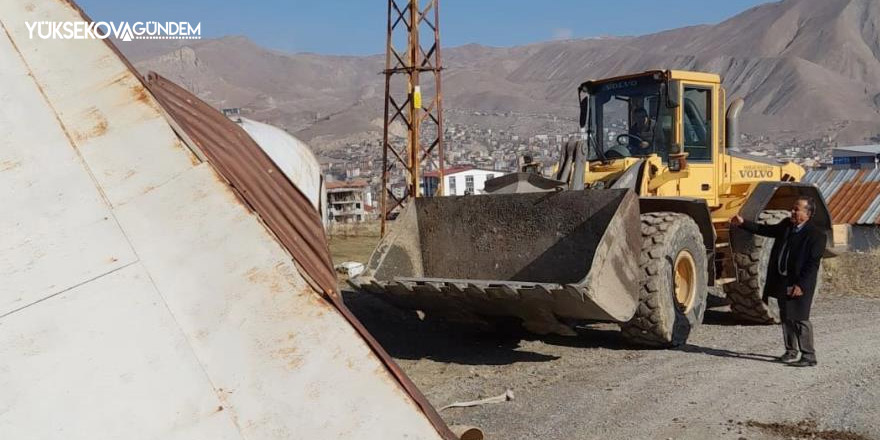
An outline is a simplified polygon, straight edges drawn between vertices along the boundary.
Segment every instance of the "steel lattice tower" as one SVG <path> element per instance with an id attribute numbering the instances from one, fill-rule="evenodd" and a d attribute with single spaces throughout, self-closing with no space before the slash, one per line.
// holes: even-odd
<path id="1" fill-rule="evenodd" d="M 388 215 L 410 199 L 424 195 L 421 186 L 422 171 L 437 170 L 439 179 L 435 195 L 442 195 L 444 159 L 443 154 L 443 138 L 439 17 L 439 0 L 388 0 L 388 15 L 386 44 L 385 89 L 381 207 L 382 211 L 381 230 L 384 237 Z M 389 130 L 396 121 L 405 126 L 407 132 L 405 145 L 396 146 L 389 142 Z M 403 197 L 396 196 L 389 187 L 393 176 L 402 176 L 407 185 Z M 432 43 L 426 49 L 420 36 L 423 31 L 433 34 L 424 41 Z M 398 51 L 394 43 L 400 44 L 405 37 L 406 47 L 404 52 Z M 422 96 L 429 96 L 433 99 L 423 101 Z"/>

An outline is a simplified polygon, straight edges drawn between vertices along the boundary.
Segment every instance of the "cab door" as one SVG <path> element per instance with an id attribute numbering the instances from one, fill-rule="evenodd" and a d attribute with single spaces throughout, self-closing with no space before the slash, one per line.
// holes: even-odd
<path id="1" fill-rule="evenodd" d="M 679 142 L 687 156 L 688 176 L 679 181 L 678 192 L 680 196 L 701 198 L 706 200 L 709 206 L 718 206 L 718 193 L 719 177 L 716 172 L 716 163 L 719 159 L 718 151 L 719 147 L 720 114 L 716 114 L 718 108 L 715 104 L 720 91 L 718 85 L 682 81 L 682 98 L 676 112 L 682 128 L 677 133 L 680 137 Z"/>

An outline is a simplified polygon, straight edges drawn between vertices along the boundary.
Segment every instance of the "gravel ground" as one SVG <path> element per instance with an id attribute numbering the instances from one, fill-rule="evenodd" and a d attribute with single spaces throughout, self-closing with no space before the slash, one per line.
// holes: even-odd
<path id="1" fill-rule="evenodd" d="M 708 311 L 704 325 L 697 329 L 686 346 L 675 350 L 651 350 L 630 346 L 622 340 L 615 325 L 600 325 L 582 329 L 578 338 L 538 338 L 522 333 L 488 334 L 419 318 L 415 313 L 400 311 L 364 294 L 346 292 L 346 303 L 437 407 L 501 394 L 511 388 L 516 399 L 503 403 L 466 408 L 453 408 L 440 412 L 448 423 L 481 426 L 489 439 L 749 439 L 809 438 L 853 440 L 880 439 L 880 300 L 861 296 L 819 296 L 813 312 L 819 367 L 794 369 L 772 361 L 783 351 L 779 326 L 738 326 L 723 309 Z"/>

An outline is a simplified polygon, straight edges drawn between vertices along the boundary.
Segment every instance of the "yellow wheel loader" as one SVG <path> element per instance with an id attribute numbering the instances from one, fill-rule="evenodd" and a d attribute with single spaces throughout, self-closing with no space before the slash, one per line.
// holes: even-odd
<path id="1" fill-rule="evenodd" d="M 671 70 L 654 71 L 582 83 L 578 90 L 580 106 L 580 134 L 564 146 L 552 178 L 533 173 L 513 173 L 486 182 L 486 194 L 457 197 L 418 198 L 406 207 L 374 251 L 363 274 L 349 282 L 359 290 L 375 294 L 398 306 L 459 321 L 490 323 L 504 317 L 518 318 L 526 329 L 538 334 L 575 335 L 573 326 L 583 322 L 617 322 L 628 340 L 651 346 L 682 345 L 703 317 L 709 290 L 721 285 L 735 315 L 745 320 L 760 323 L 778 322 L 777 308 L 761 300 L 771 241 L 728 226 L 730 217 L 737 214 L 751 220 L 769 223 L 781 221 L 798 196 L 811 196 L 818 202 L 813 221 L 830 232 L 830 216 L 817 188 L 799 182 L 805 173 L 802 167 L 735 153 L 742 99 L 734 100 L 725 113 L 726 99 L 719 75 Z"/>

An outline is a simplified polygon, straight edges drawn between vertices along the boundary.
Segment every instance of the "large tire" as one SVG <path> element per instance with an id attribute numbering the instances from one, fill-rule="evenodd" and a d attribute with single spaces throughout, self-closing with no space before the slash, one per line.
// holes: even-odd
<path id="1" fill-rule="evenodd" d="M 630 321 L 621 325 L 623 335 L 632 342 L 655 347 L 670 347 L 684 344 L 691 333 L 702 321 L 706 306 L 708 289 L 707 282 L 707 256 L 701 233 L 693 219 L 683 214 L 667 212 L 641 214 L 642 247 L 640 258 L 640 275 L 642 279 L 640 284 L 639 303 L 636 313 Z M 676 269 L 691 266 L 693 272 L 676 279 Z"/>
<path id="2" fill-rule="evenodd" d="M 742 321 L 760 324 L 774 324 L 779 322 L 779 310 L 775 300 L 770 300 L 766 304 L 762 299 L 771 250 L 774 239 L 756 235 L 752 235 L 753 249 L 750 253 L 738 253 L 734 252 L 733 256 L 736 268 L 736 280 L 724 284 L 724 291 L 731 304 L 731 311 L 736 318 Z M 761 213 L 758 218 L 757 223 L 769 225 L 776 224 L 791 216 L 788 211 L 768 210 Z"/>

